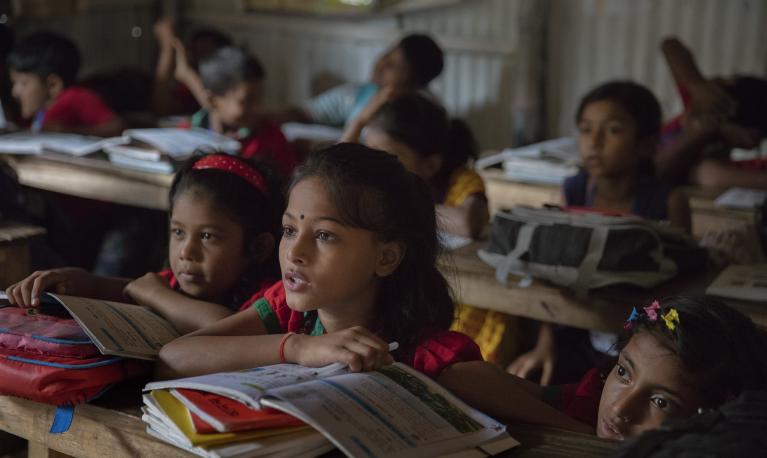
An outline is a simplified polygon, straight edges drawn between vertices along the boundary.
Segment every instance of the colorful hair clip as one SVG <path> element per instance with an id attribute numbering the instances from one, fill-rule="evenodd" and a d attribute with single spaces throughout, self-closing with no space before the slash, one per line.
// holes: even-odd
<path id="1" fill-rule="evenodd" d="M 639 319 L 640 315 L 637 310 L 636 307 L 634 307 L 629 317 L 624 325 L 624 329 L 631 329 L 633 326 L 633 322 Z"/>
<path id="2" fill-rule="evenodd" d="M 669 330 L 673 331 L 680 322 L 678 313 L 676 309 L 672 308 L 664 315 L 662 315 L 662 319 L 664 320 L 666 325 Z"/>
<path id="3" fill-rule="evenodd" d="M 658 313 L 660 310 L 660 305 L 658 301 L 654 300 L 650 306 L 646 307 L 644 307 L 644 310 L 648 317 L 650 321 L 656 321 L 658 318 Z"/>

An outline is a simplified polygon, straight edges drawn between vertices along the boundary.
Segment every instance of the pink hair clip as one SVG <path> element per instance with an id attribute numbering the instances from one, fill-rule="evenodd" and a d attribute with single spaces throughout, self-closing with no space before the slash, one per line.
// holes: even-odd
<path id="1" fill-rule="evenodd" d="M 644 310 L 650 321 L 657 321 L 658 317 L 658 313 L 660 310 L 660 305 L 658 301 L 654 300 L 650 306 L 646 307 L 644 307 Z"/>

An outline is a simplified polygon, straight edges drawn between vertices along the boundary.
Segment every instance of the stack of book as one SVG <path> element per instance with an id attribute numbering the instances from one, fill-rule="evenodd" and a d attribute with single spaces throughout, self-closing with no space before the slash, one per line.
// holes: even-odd
<path id="1" fill-rule="evenodd" d="M 506 149 L 500 153 L 477 160 L 475 168 L 480 169 L 502 164 L 505 175 L 511 180 L 523 182 L 559 185 L 567 178 L 578 173 L 580 160 L 578 152 L 576 139 L 572 137 L 563 137 L 517 148 Z"/>
<path id="2" fill-rule="evenodd" d="M 145 388 L 143 415 L 149 435 L 204 457 L 303 457 L 318 456 L 336 448 L 348 456 L 391 457 L 439 456 L 454 458 L 489 457 L 519 444 L 507 434 L 504 425 L 467 406 L 429 378 L 402 364 L 396 363 L 373 372 L 351 373 L 342 365 L 336 364 L 321 368 L 309 368 L 288 364 L 273 365 L 244 371 L 214 374 L 148 384 Z"/>

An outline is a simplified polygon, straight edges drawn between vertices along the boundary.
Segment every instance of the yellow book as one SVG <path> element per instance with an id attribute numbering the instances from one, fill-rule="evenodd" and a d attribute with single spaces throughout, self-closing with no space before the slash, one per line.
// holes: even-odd
<path id="1" fill-rule="evenodd" d="M 167 391 L 163 390 L 153 390 L 150 394 L 165 414 L 169 420 L 173 422 L 190 441 L 195 446 L 210 446 L 255 439 L 273 436 L 307 429 L 307 426 L 301 426 L 267 429 L 263 429 L 241 432 L 202 434 L 196 432 L 194 428 L 188 409 L 177 399 Z"/>

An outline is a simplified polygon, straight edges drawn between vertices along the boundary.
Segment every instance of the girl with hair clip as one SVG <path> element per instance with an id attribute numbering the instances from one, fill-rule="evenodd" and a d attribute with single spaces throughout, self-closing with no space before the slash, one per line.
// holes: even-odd
<path id="1" fill-rule="evenodd" d="M 272 287 L 250 308 L 167 344 L 161 351 L 158 374 L 164 378 L 243 369 L 285 362 L 317 367 L 337 362 L 347 364 L 352 371 L 372 370 L 398 359 L 431 376 L 437 376 L 443 368 L 456 362 L 482 359 L 477 347 L 469 337 L 448 330 L 453 317 L 453 304 L 447 282 L 436 266 L 439 249 L 434 208 L 426 184 L 416 176 L 406 171 L 394 156 L 356 144 L 338 144 L 313 154 L 296 172 L 289 188 L 287 209 L 283 215 L 283 236 L 278 250 L 283 279 Z M 387 342 L 399 342 L 399 349 L 390 356 Z"/>
<path id="2" fill-rule="evenodd" d="M 40 304 L 39 295 L 45 291 L 116 301 L 131 302 L 149 307 L 167 319 L 182 333 L 190 332 L 249 306 L 279 277 L 275 244 L 280 232 L 279 218 L 284 205 L 277 174 L 263 164 L 224 154 L 212 154 L 191 158 L 175 176 L 169 195 L 169 268 L 158 273 L 148 273 L 139 279 L 100 277 L 78 268 L 64 268 L 35 272 L 25 279 L 9 287 L 6 292 L 11 303 L 23 307 L 34 307 Z"/>
<path id="3" fill-rule="evenodd" d="M 531 422 L 597 435 L 604 438 L 622 440 L 659 427 L 666 420 L 683 419 L 694 415 L 702 409 L 715 408 L 746 390 L 767 388 L 767 357 L 764 352 L 767 339 L 764 333 L 747 317 L 716 300 L 697 297 L 671 297 L 633 310 L 625 325 L 626 334 L 619 344 L 620 353 L 612 368 L 604 374 L 593 368 L 577 384 L 561 386 L 543 387 L 504 372 L 497 367 L 483 363 L 467 363 L 454 365 L 438 379 L 441 383 L 468 402 L 488 414 L 502 420 Z"/>

